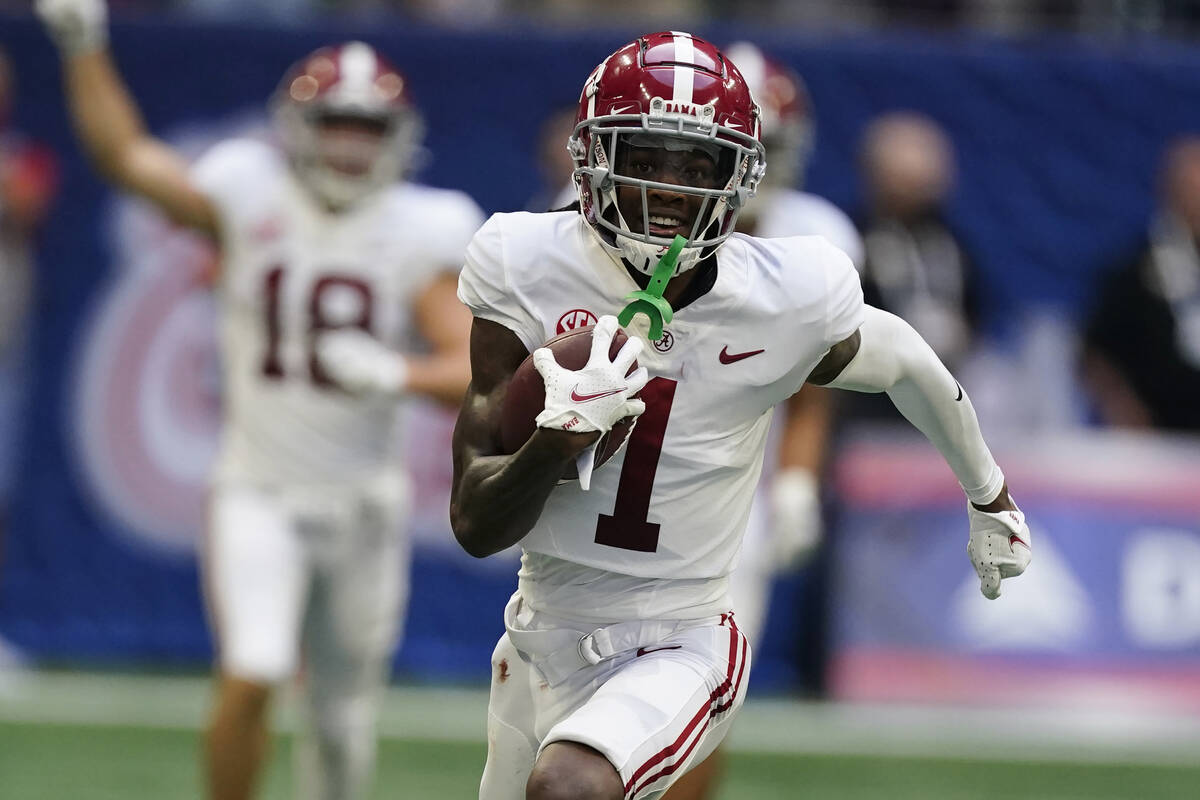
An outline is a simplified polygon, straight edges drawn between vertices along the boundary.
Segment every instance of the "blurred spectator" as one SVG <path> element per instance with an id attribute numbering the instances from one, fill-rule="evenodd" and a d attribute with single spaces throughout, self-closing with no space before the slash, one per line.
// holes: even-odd
<path id="1" fill-rule="evenodd" d="M 935 122 L 914 112 L 895 112 L 879 117 L 867 129 L 860 153 L 865 187 L 865 213 L 860 221 L 865 247 L 863 282 L 867 302 L 905 318 L 924 338 L 952 372 L 968 354 L 978 329 L 978 298 L 974 263 L 945 218 L 945 204 L 955 184 L 954 154 L 948 138 Z"/>
<path id="2" fill-rule="evenodd" d="M 54 157 L 48 149 L 28 140 L 8 126 L 8 120 L 15 98 L 13 73 L 7 56 L 0 50 L 0 557 L 7 523 L 7 508 L 16 471 L 23 404 L 27 382 L 27 322 L 32 292 L 32 250 L 33 238 L 45 217 L 54 193 L 57 172 Z M 4 660 L 5 645 L 0 641 L 0 663 Z"/>
<path id="3" fill-rule="evenodd" d="M 1114 269 L 1102 286 L 1087 323 L 1084 373 L 1104 421 L 1111 425 L 1200 431 L 1200 256 L 1197 243 L 1200 232 L 1200 136 L 1189 136 L 1177 141 L 1167 150 L 1161 177 L 1162 206 L 1148 228 L 1146 240 L 1138 246 L 1135 256 Z"/>

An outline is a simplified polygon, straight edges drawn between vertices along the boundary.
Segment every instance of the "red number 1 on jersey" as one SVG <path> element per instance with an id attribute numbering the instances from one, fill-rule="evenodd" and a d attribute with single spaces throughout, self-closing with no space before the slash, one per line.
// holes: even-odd
<path id="1" fill-rule="evenodd" d="M 648 520 L 650 502 L 662 446 L 677 384 L 674 380 L 658 377 L 649 381 L 640 394 L 647 408 L 637 422 L 628 442 L 612 515 L 600 514 L 597 525 L 595 543 L 642 552 L 656 552 L 660 525 Z"/>

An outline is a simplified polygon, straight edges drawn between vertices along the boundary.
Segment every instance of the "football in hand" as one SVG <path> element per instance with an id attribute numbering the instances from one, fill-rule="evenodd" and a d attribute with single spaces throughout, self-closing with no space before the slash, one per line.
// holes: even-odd
<path id="1" fill-rule="evenodd" d="M 531 354 L 519 365 L 510 382 L 499 412 L 499 435 L 501 448 L 506 455 L 516 452 L 536 430 L 536 417 L 545 408 L 545 386 L 541 375 L 535 368 Z M 543 346 L 551 350 L 558 364 L 565 369 L 576 370 L 584 368 L 590 358 L 593 326 L 574 329 L 550 339 Z M 599 467 L 617 453 L 631 431 L 635 418 L 628 417 L 621 420 L 607 433 L 603 435 L 597 447 L 594 465 Z M 615 358 L 629 337 L 619 328 L 613 338 L 609 353 L 610 358 Z M 562 478 L 568 480 L 577 480 L 575 463 L 570 463 Z M 636 360 L 627 371 L 629 375 L 639 367 Z"/>

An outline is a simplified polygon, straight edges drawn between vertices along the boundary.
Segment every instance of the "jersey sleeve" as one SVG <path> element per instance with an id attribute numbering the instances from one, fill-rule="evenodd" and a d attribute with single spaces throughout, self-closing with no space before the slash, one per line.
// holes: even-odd
<path id="1" fill-rule="evenodd" d="M 826 307 L 824 341 L 828 349 L 848 338 L 860 327 L 864 319 L 864 301 L 860 278 L 849 256 L 840 249 L 828 246 Z"/>
<path id="2" fill-rule="evenodd" d="M 864 263 L 864 247 L 860 233 L 849 218 L 839 209 L 831 204 L 829 217 L 826 228 L 823 234 L 831 243 L 846 253 L 856 268 L 861 268 Z"/>
<path id="3" fill-rule="evenodd" d="M 465 263 L 459 278 L 458 296 L 476 317 L 500 324 L 512 331 L 531 352 L 543 343 L 544 338 L 541 324 L 522 301 L 518 288 L 511 285 L 505 261 L 502 215 L 493 215 L 474 235 L 466 249 Z"/>
<path id="4" fill-rule="evenodd" d="M 474 235 L 484 222 L 484 214 L 477 204 L 468 196 L 460 192 L 447 192 L 442 201 L 438 218 L 436 234 L 429 238 L 428 244 L 430 259 L 443 270 L 451 267 L 456 270 L 462 265 L 464 253 Z"/>
<path id="5" fill-rule="evenodd" d="M 249 139 L 230 139 L 217 143 L 193 163 L 190 172 L 191 179 L 198 190 L 207 196 L 216 208 L 223 236 L 235 231 L 237 220 L 244 216 L 257 194 L 254 188 L 263 186 L 268 177 L 265 173 L 278 157 L 268 144 Z"/>

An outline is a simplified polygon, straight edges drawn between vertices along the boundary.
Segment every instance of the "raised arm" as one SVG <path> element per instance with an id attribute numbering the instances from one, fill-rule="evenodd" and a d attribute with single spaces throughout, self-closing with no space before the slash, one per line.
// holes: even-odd
<path id="1" fill-rule="evenodd" d="M 417 327 L 432 349 L 427 356 L 409 356 L 407 362 L 408 371 L 407 382 L 409 390 L 421 393 L 457 408 L 471 379 L 470 350 L 472 319 L 470 313 L 456 297 L 457 273 L 446 272 L 434 279 L 422 292 L 415 306 Z"/>
<path id="2" fill-rule="evenodd" d="M 981 579 L 981 589 L 990 599 L 999 595 L 1001 579 L 1022 574 L 1030 559 L 1030 537 L 1024 518 L 1009 495 L 1003 475 L 983 439 L 973 407 L 962 388 L 921 337 L 905 320 L 867 305 L 863 324 L 854 334 L 832 348 L 808 379 L 811 383 L 862 392 L 886 392 L 901 413 L 939 449 L 970 499 L 971 537 L 967 550 Z"/>
<path id="3" fill-rule="evenodd" d="M 36 9 L 59 47 L 62 58 L 67 105 L 76 133 L 96 169 L 112 182 L 153 202 L 172 220 L 216 237 L 218 233 L 218 217 L 212 202 L 191 184 L 185 161 L 167 145 L 147 132 L 139 111 L 107 52 L 107 12 L 104 0 L 37 0 Z"/>

